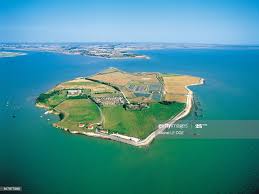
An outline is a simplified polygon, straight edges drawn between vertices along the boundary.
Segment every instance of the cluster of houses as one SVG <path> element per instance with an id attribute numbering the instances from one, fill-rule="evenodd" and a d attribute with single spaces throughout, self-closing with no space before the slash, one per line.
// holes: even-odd
<path id="1" fill-rule="evenodd" d="M 85 52 L 87 55 L 94 56 L 105 57 L 109 58 L 116 57 L 122 57 L 124 53 L 118 50 L 111 48 L 106 48 L 108 47 L 102 48 L 98 47 L 100 48 L 94 48 L 90 49 Z"/>
<path id="2" fill-rule="evenodd" d="M 121 96 L 113 96 L 111 97 L 94 97 L 93 100 L 97 103 L 101 105 L 122 105 L 126 103 L 124 98 Z"/>
<path id="3" fill-rule="evenodd" d="M 83 123 L 79 123 L 78 126 L 79 128 L 88 129 L 86 130 L 91 130 L 95 129 L 95 132 L 98 133 L 108 134 L 108 130 L 103 129 L 101 125 L 101 123 L 97 123 L 93 124 L 92 123 L 88 124 L 89 125 Z M 93 127 L 96 125 L 97 125 L 97 127 Z"/>
<path id="4" fill-rule="evenodd" d="M 145 108 L 149 108 L 149 106 L 145 103 L 139 103 L 137 104 L 126 104 L 126 109 L 135 110 L 141 110 Z"/>
<path id="5" fill-rule="evenodd" d="M 78 126 L 80 128 L 85 128 L 85 127 L 89 130 L 95 129 L 94 128 L 94 124 L 89 124 L 86 126 L 87 125 L 83 123 L 79 123 Z"/>

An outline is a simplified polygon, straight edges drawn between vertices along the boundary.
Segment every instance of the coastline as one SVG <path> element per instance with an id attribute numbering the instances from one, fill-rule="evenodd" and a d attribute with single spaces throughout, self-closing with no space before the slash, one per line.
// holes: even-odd
<path id="1" fill-rule="evenodd" d="M 182 111 L 177 115 L 168 120 L 167 122 L 163 123 L 165 127 L 159 127 L 144 139 L 141 140 L 137 138 L 119 134 L 105 134 L 92 132 L 72 131 L 66 128 L 58 127 L 53 124 L 54 127 L 64 129 L 62 130 L 67 131 L 72 134 L 78 134 L 85 135 L 91 137 L 96 137 L 108 140 L 118 141 L 119 142 L 124 143 L 138 147 L 142 147 L 147 146 L 160 134 L 167 128 L 166 126 L 174 124 L 174 123 L 183 118 L 187 116 L 190 112 L 192 108 L 193 96 L 193 91 L 188 88 L 189 86 L 202 85 L 204 84 L 204 80 L 205 79 L 201 78 L 199 83 L 192 84 L 184 86 L 186 90 L 188 90 L 187 98 L 186 102 L 186 106 L 183 111 Z M 36 104 L 36 106 L 43 108 L 48 108 L 45 106 L 40 106 Z"/>
<path id="2" fill-rule="evenodd" d="M 120 60 L 135 59 L 141 59 L 150 60 L 150 57 L 145 55 L 139 55 L 132 57 L 107 57 L 103 56 L 89 55 L 81 55 L 84 56 L 95 57 L 99 58 L 103 58 L 109 60 Z M 66 54 L 64 53 L 60 52 L 63 54 Z M 66 55 L 70 55 L 72 54 L 68 54 Z"/>
<path id="3" fill-rule="evenodd" d="M 21 56 L 27 55 L 27 53 L 21 52 L 14 52 L 4 51 L 0 51 L 0 58 L 11 58 Z"/>

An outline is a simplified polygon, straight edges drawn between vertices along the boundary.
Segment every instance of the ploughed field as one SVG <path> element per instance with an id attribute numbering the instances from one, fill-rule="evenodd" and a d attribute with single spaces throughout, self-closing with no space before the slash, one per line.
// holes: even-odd
<path id="1" fill-rule="evenodd" d="M 110 68 L 106 70 L 89 77 L 82 77 L 59 84 L 47 92 L 40 95 L 37 99 L 36 104 L 60 115 L 60 121 L 54 124 L 54 126 L 73 131 L 102 133 L 109 134 L 116 133 L 136 137 L 142 139 L 146 137 L 155 130 L 160 123 L 164 123 L 181 112 L 185 107 L 187 90 L 185 88 L 186 85 L 194 84 L 199 82 L 200 78 L 189 76 L 185 76 L 169 74 L 162 74 L 154 72 L 142 73 L 127 73 L 114 68 Z"/>
<path id="2" fill-rule="evenodd" d="M 188 93 L 187 89 L 184 87 L 187 85 L 195 84 L 200 82 L 200 78 L 191 76 L 183 75 L 176 75 L 172 76 L 164 75 L 163 77 L 165 89 L 165 94 L 166 92 L 165 99 L 167 101 L 171 101 L 186 102 L 186 96 Z"/>

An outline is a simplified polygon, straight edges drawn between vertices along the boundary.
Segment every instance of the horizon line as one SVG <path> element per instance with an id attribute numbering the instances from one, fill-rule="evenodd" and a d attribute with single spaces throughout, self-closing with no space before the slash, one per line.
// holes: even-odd
<path id="1" fill-rule="evenodd" d="M 149 41 L 5 41 L 1 42 L 0 43 L 1 44 L 80 44 L 84 43 L 84 44 L 88 43 L 92 44 L 97 43 L 104 43 L 102 44 L 109 43 L 113 43 L 120 44 L 122 43 L 127 44 L 125 43 L 132 44 L 173 44 L 178 44 L 185 45 L 183 44 L 190 45 L 194 44 L 201 45 L 208 45 L 227 46 L 259 46 L 259 43 L 246 43 L 248 44 L 240 43 L 231 43 L 233 44 L 227 43 L 204 43 L 186 42 L 167 42 Z"/>

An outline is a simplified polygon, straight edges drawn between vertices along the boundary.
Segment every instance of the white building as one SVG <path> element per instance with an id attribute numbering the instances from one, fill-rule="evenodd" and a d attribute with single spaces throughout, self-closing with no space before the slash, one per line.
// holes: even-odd
<path id="1" fill-rule="evenodd" d="M 81 90 L 68 90 L 67 93 L 68 98 L 70 96 L 77 96 L 83 93 L 82 92 Z"/>

